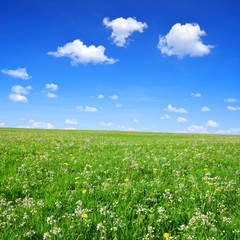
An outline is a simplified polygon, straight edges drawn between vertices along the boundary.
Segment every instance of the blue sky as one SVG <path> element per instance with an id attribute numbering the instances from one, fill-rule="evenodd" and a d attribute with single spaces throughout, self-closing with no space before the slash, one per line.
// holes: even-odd
<path id="1" fill-rule="evenodd" d="M 165 1 L 107 1 L 55 0 L 47 1 L 29 0 L 17 1 L 9 0 L 0 2 L 0 18 L 1 22 L 0 47 L 0 127 L 60 128 L 151 131 L 168 132 L 212 133 L 240 134 L 240 44 L 240 3 L 236 1 L 204 1 L 179 1 L 175 0 Z"/>

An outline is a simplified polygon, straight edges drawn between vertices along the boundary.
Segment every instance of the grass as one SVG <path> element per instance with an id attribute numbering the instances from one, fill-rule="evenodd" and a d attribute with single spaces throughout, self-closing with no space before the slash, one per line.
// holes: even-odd
<path id="1" fill-rule="evenodd" d="M 153 133 L 91 131 L 36 130 L 30 129 L 7 129 L 1 128 L 0 136 L 0 239 L 121 239 L 125 240 L 140 239 L 240 239 L 240 188 L 239 184 L 240 166 L 240 136 Z"/>

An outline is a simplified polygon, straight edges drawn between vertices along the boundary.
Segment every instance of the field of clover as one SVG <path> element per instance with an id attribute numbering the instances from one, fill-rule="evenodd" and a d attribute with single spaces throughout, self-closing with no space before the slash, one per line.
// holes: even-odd
<path id="1" fill-rule="evenodd" d="M 48 130 L 18 129 L 2 129 L 0 131 L 0 239 L 72 239 L 76 240 L 85 239 L 109 239 L 113 240 L 154 239 L 203 239 L 207 240 L 218 239 L 234 240 L 240 239 L 240 187 L 239 183 L 240 169 L 240 136 L 151 133 L 92 131 Z"/>

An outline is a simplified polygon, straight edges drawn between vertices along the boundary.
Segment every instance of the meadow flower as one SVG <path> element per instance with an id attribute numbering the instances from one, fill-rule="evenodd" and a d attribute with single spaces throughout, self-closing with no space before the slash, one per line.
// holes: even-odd
<path id="1" fill-rule="evenodd" d="M 75 184 L 78 184 L 80 182 L 75 182 Z"/>
<path id="2" fill-rule="evenodd" d="M 212 183 L 208 183 L 209 186 L 212 186 L 214 184 Z"/>
<path id="3" fill-rule="evenodd" d="M 88 191 L 85 189 L 83 190 L 82 191 L 83 195 L 84 194 Z"/>
<path id="4" fill-rule="evenodd" d="M 163 236 L 165 238 L 167 238 L 171 235 L 168 233 L 164 233 Z"/>
<path id="5" fill-rule="evenodd" d="M 81 216 L 82 218 L 86 218 L 88 215 L 86 213 L 82 213 Z"/>
<path id="6" fill-rule="evenodd" d="M 127 178 L 123 180 L 126 182 L 128 182 L 130 180 Z"/>

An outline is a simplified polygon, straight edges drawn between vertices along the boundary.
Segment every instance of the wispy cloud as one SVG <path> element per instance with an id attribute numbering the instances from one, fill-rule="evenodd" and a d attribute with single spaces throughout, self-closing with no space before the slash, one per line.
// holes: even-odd
<path id="1" fill-rule="evenodd" d="M 29 76 L 26 70 L 26 68 L 18 68 L 15 70 L 11 70 L 3 69 L 2 72 L 3 73 L 10 76 L 15 78 L 19 78 L 25 80 L 31 79 L 32 77 L 33 76 Z"/>
<path id="2" fill-rule="evenodd" d="M 191 93 L 192 96 L 197 98 L 201 97 L 201 94 L 199 93 Z"/>
<path id="3" fill-rule="evenodd" d="M 240 107 L 236 107 L 228 106 L 227 109 L 233 111 L 239 111 L 240 109 Z"/>
<path id="4" fill-rule="evenodd" d="M 112 95 L 108 97 L 113 100 L 118 100 L 118 96 L 116 95 Z"/>
<path id="5" fill-rule="evenodd" d="M 113 123 L 109 122 L 101 122 L 100 125 L 103 126 L 113 126 Z"/>
<path id="6" fill-rule="evenodd" d="M 178 108 L 174 107 L 170 104 L 169 104 L 167 108 L 163 109 L 166 111 L 180 113 L 187 113 L 187 110 L 183 108 L 176 109 Z"/>
<path id="7" fill-rule="evenodd" d="M 99 99 L 103 99 L 104 97 L 104 95 L 100 94 L 96 97 Z"/>
<path id="8" fill-rule="evenodd" d="M 167 114 L 163 115 L 165 116 L 160 117 L 160 120 L 170 119 L 172 117 Z"/>
<path id="9" fill-rule="evenodd" d="M 224 99 L 225 102 L 234 102 L 238 101 L 238 99 L 232 98 L 227 98 L 229 99 Z"/>
<path id="10" fill-rule="evenodd" d="M 77 120 L 75 119 L 66 119 L 65 122 L 66 124 L 70 124 L 74 125 L 78 124 Z"/>
<path id="11" fill-rule="evenodd" d="M 177 122 L 184 123 L 182 122 L 187 122 L 187 119 L 182 117 L 178 117 L 177 120 Z"/>
<path id="12" fill-rule="evenodd" d="M 202 113 L 203 112 L 210 111 L 210 110 L 211 109 L 206 106 L 205 106 L 201 108 Z"/>
<path id="13" fill-rule="evenodd" d="M 76 109 L 80 111 L 89 112 L 97 112 L 98 111 L 96 107 L 93 107 L 87 106 L 84 108 L 81 106 L 77 106 Z"/>

